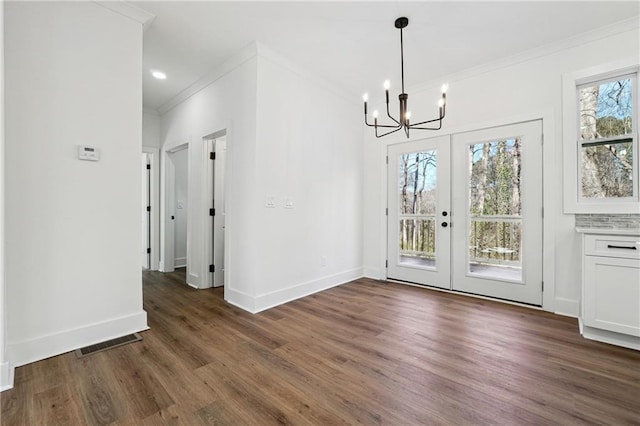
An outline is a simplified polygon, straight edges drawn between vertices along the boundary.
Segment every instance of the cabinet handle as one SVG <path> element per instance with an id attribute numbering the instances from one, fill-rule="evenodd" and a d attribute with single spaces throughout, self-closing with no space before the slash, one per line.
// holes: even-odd
<path id="1" fill-rule="evenodd" d="M 607 245 L 608 248 L 619 249 L 623 249 L 636 250 L 636 247 L 634 246 L 625 246 L 611 245 Z"/>

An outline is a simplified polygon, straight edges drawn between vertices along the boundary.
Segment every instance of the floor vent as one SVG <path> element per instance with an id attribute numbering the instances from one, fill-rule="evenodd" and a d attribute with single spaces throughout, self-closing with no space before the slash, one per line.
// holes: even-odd
<path id="1" fill-rule="evenodd" d="M 93 354 L 99 352 L 117 347 L 142 340 L 142 337 L 137 333 L 124 336 L 114 339 L 103 342 L 78 349 L 75 352 L 77 357 L 79 358 Z"/>

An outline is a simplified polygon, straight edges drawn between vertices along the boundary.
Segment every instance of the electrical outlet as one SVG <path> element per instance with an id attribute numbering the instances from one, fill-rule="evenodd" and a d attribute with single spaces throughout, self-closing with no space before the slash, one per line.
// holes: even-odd
<path id="1" fill-rule="evenodd" d="M 320 263 L 321 267 L 326 267 L 327 265 L 327 260 L 326 256 L 321 256 Z"/>

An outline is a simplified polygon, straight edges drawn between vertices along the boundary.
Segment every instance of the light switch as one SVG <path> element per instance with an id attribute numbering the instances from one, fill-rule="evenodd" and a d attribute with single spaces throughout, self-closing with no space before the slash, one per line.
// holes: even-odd
<path id="1" fill-rule="evenodd" d="M 276 206 L 275 197 L 273 196 L 268 196 L 266 197 L 265 206 L 267 208 L 275 208 Z"/>
<path id="2" fill-rule="evenodd" d="M 95 161 L 99 161 L 100 157 L 100 153 L 98 149 L 94 147 L 89 146 L 85 146 L 79 145 L 78 148 L 78 159 L 82 160 Z"/>
<path id="3" fill-rule="evenodd" d="M 284 202 L 284 207 L 290 209 L 294 208 L 295 206 L 294 199 L 291 197 L 285 197 Z"/>
<path id="4" fill-rule="evenodd" d="M 184 201 L 182 200 L 178 200 L 177 205 L 177 209 L 184 209 Z"/>

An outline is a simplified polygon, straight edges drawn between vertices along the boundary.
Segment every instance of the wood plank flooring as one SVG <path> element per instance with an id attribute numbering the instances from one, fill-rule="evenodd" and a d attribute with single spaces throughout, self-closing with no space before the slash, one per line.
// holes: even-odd
<path id="1" fill-rule="evenodd" d="M 184 284 L 184 273 L 144 272 L 144 302 L 151 330 L 142 334 L 145 340 L 79 359 L 72 352 L 18 368 L 14 389 L 1 393 L 1 425 L 74 425 L 79 424 L 158 425 L 266 425 L 277 424 L 326 425 L 343 424 L 388 425 L 485 424 L 519 425 L 524 424 L 640 424 L 640 352 L 585 340 L 578 333 L 577 320 L 534 310 L 418 288 L 363 279 L 298 300 L 254 316 L 225 303 L 221 289 L 195 291 Z"/>

